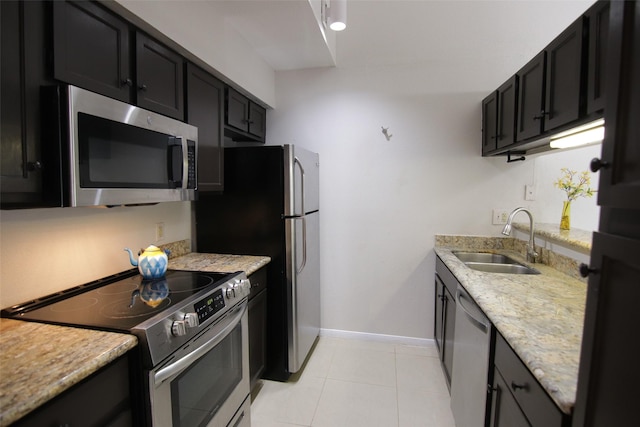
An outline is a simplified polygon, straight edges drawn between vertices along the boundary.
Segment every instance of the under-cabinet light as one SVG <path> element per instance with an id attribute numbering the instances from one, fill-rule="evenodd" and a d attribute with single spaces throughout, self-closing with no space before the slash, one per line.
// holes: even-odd
<path id="1" fill-rule="evenodd" d="M 593 122 L 560 133 L 551 137 L 550 144 L 550 148 L 570 148 L 602 142 L 604 138 L 605 127 L 604 126 L 604 119 L 600 119 Z"/>

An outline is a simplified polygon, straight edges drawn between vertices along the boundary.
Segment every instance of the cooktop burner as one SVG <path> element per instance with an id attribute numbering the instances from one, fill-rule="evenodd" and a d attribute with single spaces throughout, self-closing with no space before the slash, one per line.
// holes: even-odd
<path id="1" fill-rule="evenodd" d="M 162 279 L 152 280 L 143 280 L 136 270 L 131 271 L 75 288 L 34 301 L 3 310 L 2 316 L 23 320 L 29 320 L 66 325 L 74 325 L 93 328 L 120 331 L 129 331 L 139 324 L 190 297 L 224 281 L 234 274 L 169 270 Z"/>

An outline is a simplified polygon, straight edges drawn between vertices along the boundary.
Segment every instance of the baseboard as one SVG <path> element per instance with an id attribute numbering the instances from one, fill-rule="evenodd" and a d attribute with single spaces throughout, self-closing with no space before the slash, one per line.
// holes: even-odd
<path id="1" fill-rule="evenodd" d="M 400 336 L 368 333 L 349 331 L 321 328 L 320 331 L 320 336 L 368 341 L 386 342 L 388 343 L 409 345 L 425 347 L 435 345 L 434 339 L 428 339 Z"/>

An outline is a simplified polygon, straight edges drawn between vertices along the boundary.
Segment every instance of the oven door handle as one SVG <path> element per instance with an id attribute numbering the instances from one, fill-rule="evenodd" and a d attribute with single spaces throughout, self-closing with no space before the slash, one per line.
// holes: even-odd
<path id="1" fill-rule="evenodd" d="M 189 354 L 173 363 L 159 370 L 154 376 L 154 382 L 156 386 L 162 382 L 183 370 L 210 351 L 214 347 L 228 336 L 241 320 L 248 306 L 248 302 L 246 300 L 229 314 L 236 313 L 234 317 L 227 321 L 227 324 L 218 334 Z"/>

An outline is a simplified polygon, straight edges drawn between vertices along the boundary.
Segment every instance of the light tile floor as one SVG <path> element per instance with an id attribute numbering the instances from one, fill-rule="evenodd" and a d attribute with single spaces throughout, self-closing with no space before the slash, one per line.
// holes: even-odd
<path id="1" fill-rule="evenodd" d="M 297 426 L 332 427 L 455 427 L 450 408 L 450 398 L 435 346 L 422 347 L 321 336 L 303 371 L 294 376 L 286 383 L 262 380 L 254 392 L 251 409 L 252 427 L 292 427 Z"/>

